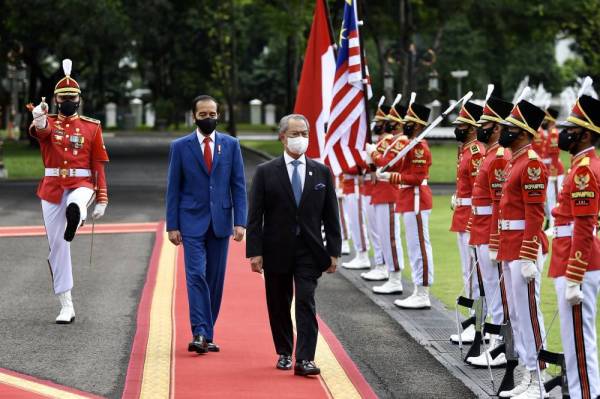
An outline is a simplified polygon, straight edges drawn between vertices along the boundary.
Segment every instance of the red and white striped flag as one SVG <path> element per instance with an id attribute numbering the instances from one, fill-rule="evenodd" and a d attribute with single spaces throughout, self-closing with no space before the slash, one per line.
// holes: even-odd
<path id="1" fill-rule="evenodd" d="M 308 157 L 321 161 L 325 143 L 325 129 L 329 118 L 334 77 L 336 64 L 333 46 L 333 39 L 329 25 L 326 0 L 316 0 L 315 10 L 301 75 L 294 109 L 294 113 L 302 114 L 308 119 L 310 126 L 309 146 L 306 153 Z"/>
<path id="2" fill-rule="evenodd" d="M 344 172 L 353 172 L 357 166 L 365 167 L 361 154 L 364 149 L 368 131 L 366 100 L 371 97 L 370 85 L 363 80 L 363 69 L 359 36 L 356 4 L 356 0 L 346 0 L 345 5 L 340 44 L 338 53 L 330 114 L 324 152 L 326 163 L 331 167 L 334 174 L 338 175 Z"/>

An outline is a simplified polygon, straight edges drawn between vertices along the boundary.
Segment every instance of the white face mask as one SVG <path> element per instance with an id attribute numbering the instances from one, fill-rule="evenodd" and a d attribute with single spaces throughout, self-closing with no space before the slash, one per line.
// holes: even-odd
<path id="1" fill-rule="evenodd" d="M 287 146 L 289 151 L 295 154 L 297 154 L 301 155 L 305 153 L 308 147 L 309 141 L 309 139 L 301 136 L 297 137 L 287 139 Z"/>

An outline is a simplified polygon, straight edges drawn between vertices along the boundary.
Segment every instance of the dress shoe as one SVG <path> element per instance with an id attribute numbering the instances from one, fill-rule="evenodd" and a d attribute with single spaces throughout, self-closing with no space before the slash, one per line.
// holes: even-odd
<path id="1" fill-rule="evenodd" d="M 276 365 L 276 368 L 280 370 L 291 370 L 292 368 L 292 356 L 288 355 L 280 355 L 278 361 Z"/>
<path id="2" fill-rule="evenodd" d="M 305 376 L 318 375 L 320 374 L 320 370 L 313 361 L 301 360 L 303 361 L 297 361 L 294 368 L 294 374 L 296 375 Z"/>
<path id="3" fill-rule="evenodd" d="M 384 263 L 383 265 L 377 265 L 372 269 L 369 272 L 361 273 L 361 277 L 366 280 L 371 281 L 383 281 L 388 280 L 389 276 L 388 269 L 387 271 L 387 267 Z"/>
<path id="4" fill-rule="evenodd" d="M 412 295 L 404 299 L 400 299 L 393 302 L 395 305 L 401 308 L 408 309 L 426 309 L 431 307 L 431 304 L 429 296 L 429 287 L 419 286 L 415 286 L 415 288 Z"/>
<path id="5" fill-rule="evenodd" d="M 377 294 L 402 294 L 403 290 L 401 275 L 400 271 L 394 272 L 389 273 L 389 280 L 382 285 L 372 287 L 373 292 Z"/>
<path id="6" fill-rule="evenodd" d="M 61 305 L 61 309 L 59 314 L 55 320 L 56 324 L 71 324 L 75 319 L 75 314 L 72 300 L 71 296 L 71 292 L 70 290 L 57 295 L 59 299 Z"/>
<path id="7" fill-rule="evenodd" d="M 364 251 L 365 252 L 358 252 L 355 257 L 350 261 L 341 263 L 343 268 L 354 270 L 364 269 L 368 269 L 371 267 L 368 252 Z"/>
<path id="8" fill-rule="evenodd" d="M 80 216 L 81 215 L 79 207 L 76 203 L 71 203 L 67 206 L 66 213 L 66 217 L 67 223 L 64 234 L 64 240 L 68 242 L 72 241 L 75 235 L 77 229 L 81 221 Z"/>
<path id="9" fill-rule="evenodd" d="M 211 352 L 220 352 L 220 347 L 216 344 L 212 342 L 208 342 L 207 345 L 208 351 Z"/>
<path id="10" fill-rule="evenodd" d="M 203 354 L 208 352 L 208 344 L 204 336 L 200 335 L 196 335 L 198 336 L 194 336 L 192 342 L 189 343 L 188 348 L 188 352 L 195 352 L 199 354 Z"/>

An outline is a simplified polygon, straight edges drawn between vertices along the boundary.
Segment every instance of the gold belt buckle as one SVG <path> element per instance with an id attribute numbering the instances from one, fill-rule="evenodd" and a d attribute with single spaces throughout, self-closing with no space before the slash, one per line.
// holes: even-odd
<path id="1" fill-rule="evenodd" d="M 59 170 L 59 174 L 62 178 L 66 178 L 68 176 L 69 172 L 69 170 L 64 168 L 62 168 Z"/>

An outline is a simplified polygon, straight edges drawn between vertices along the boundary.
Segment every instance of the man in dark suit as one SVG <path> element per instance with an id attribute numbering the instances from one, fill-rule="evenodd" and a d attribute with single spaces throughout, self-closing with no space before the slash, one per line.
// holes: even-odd
<path id="1" fill-rule="evenodd" d="M 330 170 L 322 164 L 306 158 L 304 154 L 308 146 L 309 128 L 308 122 L 303 115 L 293 114 L 283 118 L 280 123 L 280 138 L 285 148 L 284 154 L 276 159 L 259 165 L 254 176 L 250 197 L 250 207 L 247 237 L 246 256 L 251 259 L 252 270 L 261 274 L 264 270 L 267 303 L 272 334 L 276 351 L 279 356 L 276 368 L 289 371 L 292 367 L 293 329 L 290 311 L 295 286 L 295 303 L 297 336 L 295 374 L 304 376 L 321 374 L 314 361 L 318 332 L 314 295 L 318 279 L 324 271 L 331 273 L 335 272 L 338 258 L 341 252 L 341 235 L 335 186 Z M 324 227 L 326 245 L 323 240 L 322 227 Z"/>
<path id="2" fill-rule="evenodd" d="M 170 241 L 175 245 L 184 244 L 186 279 L 193 341 L 188 345 L 188 351 L 200 353 L 219 352 L 219 347 L 213 342 L 214 328 L 221 304 L 229 240 L 232 233 L 235 241 L 242 241 L 245 231 L 247 206 L 243 160 L 238 140 L 215 130 L 218 117 L 217 103 L 212 97 L 204 95 L 196 98 L 193 103 L 193 111 L 197 127 L 192 133 L 174 141 L 171 145 L 169 164 L 166 205 L 167 229 Z"/>

